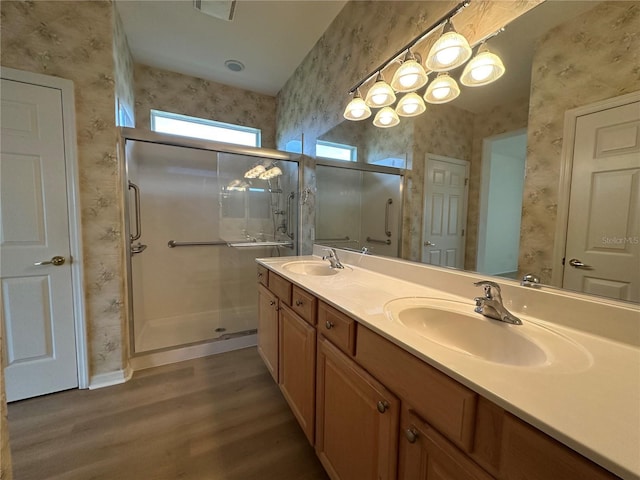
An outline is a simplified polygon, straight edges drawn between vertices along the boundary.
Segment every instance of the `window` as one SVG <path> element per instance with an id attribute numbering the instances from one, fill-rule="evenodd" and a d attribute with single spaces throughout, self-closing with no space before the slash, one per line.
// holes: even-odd
<path id="1" fill-rule="evenodd" d="M 151 110 L 151 130 L 158 132 L 222 142 L 254 147 L 261 147 L 261 130 L 253 128 L 194 117 L 187 116 L 163 111 Z"/>
<path id="2" fill-rule="evenodd" d="M 349 145 L 319 140 L 316 140 L 316 156 L 321 157 L 338 160 L 348 161 L 353 162 L 357 161 L 357 147 Z"/>

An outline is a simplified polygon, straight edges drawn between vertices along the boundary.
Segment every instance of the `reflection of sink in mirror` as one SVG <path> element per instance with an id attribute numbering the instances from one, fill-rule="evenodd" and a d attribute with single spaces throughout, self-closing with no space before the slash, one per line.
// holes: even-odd
<path id="1" fill-rule="evenodd" d="M 329 263 L 322 261 L 294 261 L 284 264 L 282 267 L 285 271 L 296 274 L 312 276 L 328 276 L 335 275 L 349 270 L 347 266 L 343 269 L 331 269 Z"/>
<path id="2" fill-rule="evenodd" d="M 561 361 L 560 368 L 583 368 L 589 365 L 589 354 L 571 340 L 527 320 L 523 326 L 517 326 L 489 319 L 473 312 L 473 304 L 433 298 L 401 298 L 387 303 L 384 308 L 385 312 L 389 319 L 402 325 L 420 336 L 445 347 L 482 360 L 499 364 L 522 367 L 536 367 L 551 366 Z"/>

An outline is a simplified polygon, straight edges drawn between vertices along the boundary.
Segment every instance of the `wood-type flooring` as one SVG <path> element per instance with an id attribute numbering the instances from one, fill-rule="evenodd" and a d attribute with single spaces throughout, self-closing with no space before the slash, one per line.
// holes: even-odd
<path id="1" fill-rule="evenodd" d="M 227 353 L 136 372 L 128 383 L 96 390 L 71 390 L 9 404 L 9 426 L 15 480 L 324 480 L 328 478 L 275 383 L 268 373 L 254 347 Z"/>

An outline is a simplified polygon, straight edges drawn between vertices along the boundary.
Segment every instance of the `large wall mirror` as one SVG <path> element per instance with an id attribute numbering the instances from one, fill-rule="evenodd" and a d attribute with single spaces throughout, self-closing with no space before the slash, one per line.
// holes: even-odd
<path id="1" fill-rule="evenodd" d="M 512 22 L 503 33 L 490 40 L 490 48 L 502 57 L 507 71 L 497 83 L 479 88 L 463 88 L 460 96 L 448 105 L 427 105 L 427 112 L 386 130 L 372 126 L 370 121 L 344 122 L 321 136 L 319 140 L 357 147 L 360 162 L 407 168 L 404 189 L 401 256 L 406 259 L 515 279 L 532 272 L 544 284 L 627 301 L 640 302 L 640 104 L 638 100 L 640 39 L 635 28 L 640 20 L 639 2 L 546 1 Z M 582 168 L 588 161 L 597 166 Z"/>

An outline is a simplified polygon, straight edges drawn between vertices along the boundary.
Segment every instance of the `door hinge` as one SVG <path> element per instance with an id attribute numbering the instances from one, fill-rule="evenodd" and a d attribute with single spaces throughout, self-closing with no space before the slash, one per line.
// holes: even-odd
<path id="1" fill-rule="evenodd" d="M 461 237 L 462 236 L 466 235 L 465 234 L 465 229 L 462 229 Z"/>

